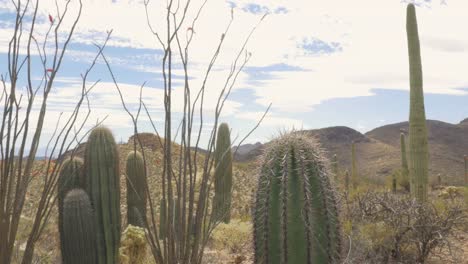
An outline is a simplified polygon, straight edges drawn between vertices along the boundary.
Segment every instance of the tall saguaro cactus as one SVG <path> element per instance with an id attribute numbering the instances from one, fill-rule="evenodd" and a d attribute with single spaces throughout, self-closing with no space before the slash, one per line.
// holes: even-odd
<path id="1" fill-rule="evenodd" d="M 94 220 L 97 236 L 96 248 L 98 257 L 98 264 L 111 264 L 118 263 L 118 252 L 120 244 L 121 221 L 120 210 L 120 194 L 119 159 L 117 146 L 113 136 L 110 130 L 104 127 L 98 127 L 93 130 L 90 135 L 85 149 L 84 162 L 84 170 L 86 181 L 86 190 L 90 197 L 94 210 Z"/>
<path id="2" fill-rule="evenodd" d="M 265 152 L 260 173 L 255 205 L 254 222 L 255 263 L 259 264 L 300 263 L 334 263 L 340 260 L 340 240 L 337 203 L 333 186 L 321 152 L 316 143 L 302 134 L 292 133 L 280 137 L 272 142 Z"/>
<path id="3" fill-rule="evenodd" d="M 219 221 L 221 220 L 226 223 L 229 223 L 230 219 L 232 184 L 232 157 L 231 148 L 230 131 L 228 126 L 225 122 L 219 126 L 218 131 L 216 145 L 214 156 L 215 160 L 215 171 L 214 175 L 215 191 L 215 195 L 213 201 L 213 215 L 212 219 Z"/>
<path id="4" fill-rule="evenodd" d="M 76 158 L 70 158 L 64 161 L 62 165 L 58 180 L 58 193 L 57 197 L 58 201 L 58 221 L 61 246 L 62 252 L 64 249 L 64 244 L 63 219 L 63 205 L 65 197 L 70 190 L 77 188 L 83 188 L 83 160 L 75 157 Z"/>
<path id="5" fill-rule="evenodd" d="M 400 184 L 406 191 L 410 191 L 409 173 L 407 157 L 406 150 L 406 146 L 405 137 L 404 133 L 401 133 L 400 136 L 401 159 L 401 166 L 402 164 L 401 173 L 401 180 Z"/>
<path id="6" fill-rule="evenodd" d="M 63 233 L 62 240 L 62 258 L 64 264 L 81 264 L 85 263 L 90 264 L 97 263 L 96 252 L 95 248 L 96 238 L 95 228 L 93 218 L 93 212 L 89 198 L 86 192 L 81 189 L 73 189 L 67 193 L 64 199 L 63 208 L 63 220 L 61 229 Z"/>
<path id="7" fill-rule="evenodd" d="M 128 154 L 126 164 L 126 177 L 127 193 L 127 219 L 129 225 L 144 227 L 146 220 L 146 201 L 147 197 L 146 188 L 146 176 L 144 162 L 143 157 L 139 151 L 133 151 Z"/>
<path id="8" fill-rule="evenodd" d="M 351 156 L 352 164 L 351 179 L 353 187 L 354 188 L 356 188 L 357 187 L 359 182 L 358 175 L 357 163 L 356 156 L 356 151 L 355 142 L 353 142 L 352 145 L 352 158 Z"/>
<path id="9" fill-rule="evenodd" d="M 412 3 L 407 6 L 407 24 L 406 24 L 408 44 L 410 82 L 410 105 L 409 128 L 409 164 L 411 193 L 418 201 L 423 202 L 427 200 L 428 186 L 428 155 L 428 143 L 426 123 L 424 103 L 423 83 L 419 37 L 418 36 L 418 30 L 415 7 Z"/>

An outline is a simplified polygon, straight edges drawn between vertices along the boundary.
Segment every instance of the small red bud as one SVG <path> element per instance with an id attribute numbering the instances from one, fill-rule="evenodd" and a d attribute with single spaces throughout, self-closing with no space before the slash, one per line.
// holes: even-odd
<path id="1" fill-rule="evenodd" d="M 49 18 L 50 23 L 53 24 L 54 20 L 52 16 L 49 14 L 48 18 Z"/>

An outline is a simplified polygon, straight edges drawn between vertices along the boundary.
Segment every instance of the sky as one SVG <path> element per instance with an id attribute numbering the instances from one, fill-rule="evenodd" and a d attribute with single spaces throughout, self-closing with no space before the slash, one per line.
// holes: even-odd
<path id="1" fill-rule="evenodd" d="M 250 143 L 268 141 L 281 131 L 293 129 L 312 129 L 333 126 L 348 126 L 363 133 L 382 125 L 408 120 L 409 96 L 408 62 L 405 23 L 407 1 L 395 0 L 359 0 L 353 1 L 331 0 L 208 0 L 193 30 L 193 41 L 190 47 L 189 78 L 193 93 L 198 91 L 211 58 L 233 12 L 234 19 L 219 56 L 207 81 L 202 142 L 206 142 L 213 124 L 213 118 L 217 97 L 225 82 L 232 63 L 251 29 L 259 24 L 246 47 L 251 57 L 244 69 L 239 75 L 219 120 L 230 124 L 233 138 L 240 139 L 254 126 L 270 104 L 271 108 L 261 125 L 245 142 Z M 61 113 L 65 116 L 70 114 L 81 91 L 81 74 L 88 68 L 97 52 L 96 44 L 102 43 L 108 31 L 112 29 L 112 35 L 104 52 L 109 61 L 130 110 L 135 113 L 138 105 L 140 87 L 144 82 L 143 99 L 158 130 L 162 131 L 164 118 L 163 85 L 161 70 L 162 48 L 148 26 L 143 0 L 83 0 L 82 15 L 58 73 L 51 95 L 41 144 L 43 148 L 53 132 Z M 456 124 L 468 116 L 468 36 L 465 32 L 467 0 L 432 1 L 428 0 L 416 0 L 421 45 L 426 109 L 427 118 Z M 99 59 L 89 78 L 88 86 L 95 81 L 100 80 L 89 96 L 92 113 L 87 128 L 106 117 L 104 124 L 112 129 L 117 139 L 126 141 L 133 131 L 131 119 L 123 109 L 119 95 L 103 60 Z M 5 75 L 8 49 L 15 17 L 11 0 L 0 0 L 0 72 Z M 56 20 L 57 12 L 55 0 L 40 0 L 35 36 L 40 42 L 50 27 L 49 14 Z M 151 0 L 148 6 L 149 22 L 158 33 L 164 34 L 166 23 L 164 14 L 166 1 Z M 173 92 L 174 96 L 173 111 L 175 120 L 180 120 L 183 95 L 183 71 L 176 66 Z M 192 0 L 181 41 L 186 41 L 190 24 L 204 0 Z M 71 0 L 68 17 L 60 34 L 60 44 L 78 9 L 77 0 Z M 153 132 L 148 116 L 141 116 L 139 124 L 139 131 Z M 44 72 L 39 64 L 33 76 L 38 83 Z M 61 13 L 64 9 L 64 0 L 57 2 Z M 48 43 L 46 51 L 52 50 L 54 43 Z M 266 13 L 265 19 L 258 23 Z"/>

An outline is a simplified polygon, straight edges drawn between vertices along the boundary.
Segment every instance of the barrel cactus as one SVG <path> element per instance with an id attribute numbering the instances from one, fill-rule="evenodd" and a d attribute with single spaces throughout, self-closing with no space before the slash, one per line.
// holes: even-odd
<path id="1" fill-rule="evenodd" d="M 147 197 L 146 186 L 146 175 L 143 157 L 139 151 L 133 151 L 128 154 L 126 164 L 126 174 L 127 196 L 127 220 L 129 225 L 144 227 L 146 220 L 146 201 Z"/>
<path id="2" fill-rule="evenodd" d="M 291 133 L 274 140 L 265 151 L 260 171 L 258 187 L 255 204 L 254 219 L 254 231 L 255 263 L 275 264 L 280 263 L 334 263 L 339 261 L 341 248 L 337 201 L 336 196 L 323 155 L 316 142 L 300 133 Z"/>
<path id="3" fill-rule="evenodd" d="M 75 157 L 76 158 L 69 158 L 64 161 L 61 168 L 58 180 L 58 192 L 57 196 L 58 202 L 58 224 L 61 244 L 62 252 L 64 248 L 64 235 L 62 227 L 63 227 L 63 205 L 65 197 L 70 190 L 77 188 L 83 188 L 83 160 Z"/>
<path id="4" fill-rule="evenodd" d="M 119 159 L 117 146 L 113 136 L 110 130 L 104 127 L 98 127 L 93 130 L 90 135 L 85 149 L 84 160 L 85 185 L 95 212 L 94 215 L 94 220 L 97 236 L 96 248 L 98 257 L 98 263 L 103 264 L 118 263 L 118 252 L 120 244 L 121 223 L 120 210 L 120 188 L 119 165 Z"/>
<path id="5" fill-rule="evenodd" d="M 221 220 L 226 223 L 229 223 L 230 219 L 232 184 L 232 159 L 230 135 L 230 131 L 228 126 L 226 123 L 222 123 L 219 127 L 217 137 L 216 146 L 214 154 L 215 164 L 214 182 L 215 188 L 214 186 L 215 194 L 213 200 L 213 209 L 212 218 L 215 222 Z"/>
<path id="6" fill-rule="evenodd" d="M 67 193 L 64 199 L 63 206 L 63 220 L 61 229 L 63 234 L 61 232 L 62 246 L 62 258 L 64 264 L 80 264 L 87 263 L 92 264 L 97 262 L 95 247 L 96 237 L 95 228 L 93 218 L 93 212 L 90 200 L 86 192 L 82 189 L 73 189 Z"/>
<path id="7" fill-rule="evenodd" d="M 418 201 L 423 202 L 427 200 L 428 188 L 428 168 L 429 164 L 428 143 L 424 103 L 423 83 L 419 37 L 418 36 L 418 29 L 416 17 L 416 13 L 414 4 L 408 4 L 407 9 L 407 23 L 406 25 L 408 44 L 410 83 L 410 105 L 409 128 L 409 160 L 410 182 L 410 189 L 411 193 Z"/>

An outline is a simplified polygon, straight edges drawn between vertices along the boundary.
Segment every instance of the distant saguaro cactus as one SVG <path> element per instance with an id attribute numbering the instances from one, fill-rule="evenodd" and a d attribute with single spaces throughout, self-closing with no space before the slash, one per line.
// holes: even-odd
<path id="1" fill-rule="evenodd" d="M 323 155 L 316 143 L 304 135 L 296 133 L 291 133 L 274 140 L 266 150 L 264 156 L 260 172 L 253 219 L 254 223 L 255 264 L 299 263 L 334 263 L 339 261 L 341 248 L 339 227 L 338 208 L 335 192 L 323 159 Z"/>
<path id="2" fill-rule="evenodd" d="M 336 154 L 334 154 L 332 160 L 331 164 L 332 168 L 332 172 L 336 183 L 337 181 L 338 183 L 339 168 L 338 159 Z"/>
<path id="3" fill-rule="evenodd" d="M 427 200 L 428 188 L 428 169 L 429 163 L 428 142 L 424 103 L 423 83 L 419 38 L 415 7 L 414 4 L 408 4 L 407 9 L 407 24 L 406 24 L 408 44 L 410 83 L 410 105 L 409 128 L 409 164 L 411 193 L 418 201 L 423 202 Z"/>
<path id="4" fill-rule="evenodd" d="M 400 184 L 406 191 L 410 191 L 409 173 L 407 157 L 406 150 L 405 136 L 404 133 L 400 133 L 400 139 L 401 159 L 401 166 L 402 164 L 401 173 L 401 179 Z"/>
<path id="5" fill-rule="evenodd" d="M 126 169 L 127 201 L 127 220 L 129 225 L 144 227 L 146 222 L 146 201 L 147 197 L 146 188 L 146 176 L 144 162 L 143 157 L 139 151 L 133 151 L 128 154 L 126 164 Z"/>
<path id="6" fill-rule="evenodd" d="M 63 225 L 61 229 L 63 233 L 62 240 L 62 258 L 64 264 L 81 264 L 85 263 L 90 264 L 97 263 L 95 246 L 96 240 L 96 236 L 93 218 L 93 212 L 89 198 L 86 192 L 81 189 L 73 189 L 67 193 L 64 199 L 63 208 Z"/>
<path id="7" fill-rule="evenodd" d="M 225 122 L 219 126 L 218 131 L 216 145 L 214 156 L 215 162 L 214 185 L 215 194 L 213 200 L 213 205 L 212 220 L 219 221 L 221 220 L 226 223 L 229 223 L 230 219 L 231 202 L 232 184 L 232 157 L 231 148 L 230 131 L 228 126 Z"/>
<path id="8" fill-rule="evenodd" d="M 346 170 L 344 176 L 344 184 L 346 192 L 347 193 L 349 193 L 350 179 L 349 172 L 350 171 Z"/>
<path id="9" fill-rule="evenodd" d="M 63 221 L 63 205 L 65 197 L 70 190 L 77 188 L 83 188 L 83 160 L 76 157 L 72 159 L 70 158 L 64 161 L 62 165 L 58 180 L 57 188 L 58 194 L 57 193 L 58 205 L 58 223 L 60 238 L 62 252 L 64 249 L 64 244 Z"/>
<path id="10" fill-rule="evenodd" d="M 352 163 L 351 180 L 353 187 L 353 188 L 357 188 L 357 187 L 359 183 L 358 171 L 357 164 L 356 155 L 356 151 L 355 142 L 353 142 L 352 145 L 352 158 L 351 156 Z"/>
<path id="11" fill-rule="evenodd" d="M 466 155 L 464 155 L 464 165 L 465 171 L 464 169 L 465 173 L 465 186 L 468 186 L 468 156 Z"/>
<path id="12" fill-rule="evenodd" d="M 98 264 L 111 264 L 118 263 L 118 252 L 120 245 L 121 226 L 120 205 L 120 183 L 119 158 L 117 146 L 113 136 L 110 130 L 104 127 L 98 127 L 93 130 L 89 136 L 84 155 L 84 170 L 86 182 L 85 186 L 91 200 L 94 210 L 94 220 L 97 236 L 96 248 L 98 257 Z"/>

